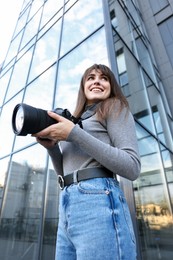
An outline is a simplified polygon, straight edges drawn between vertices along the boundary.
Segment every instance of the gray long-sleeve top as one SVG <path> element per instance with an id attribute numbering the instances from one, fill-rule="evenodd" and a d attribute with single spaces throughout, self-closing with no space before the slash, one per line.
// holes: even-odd
<path id="1" fill-rule="evenodd" d="M 77 123 L 70 133 L 66 141 L 61 141 L 59 145 L 56 146 L 48 151 L 53 163 L 55 170 L 57 174 L 66 175 L 72 173 L 73 171 L 89 167 L 97 167 L 101 166 L 105 167 L 114 173 L 130 180 L 135 180 L 139 176 L 140 170 L 140 160 L 138 150 L 134 120 L 130 111 L 126 107 L 116 116 L 117 112 L 115 107 L 115 113 L 111 113 L 106 119 L 101 122 L 97 120 L 96 114 L 83 121 L 83 130 Z"/>

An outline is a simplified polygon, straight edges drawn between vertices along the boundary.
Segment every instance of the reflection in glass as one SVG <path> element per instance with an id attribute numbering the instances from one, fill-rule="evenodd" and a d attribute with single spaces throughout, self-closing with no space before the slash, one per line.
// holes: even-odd
<path id="1" fill-rule="evenodd" d="M 123 93 L 124 93 L 127 98 L 132 114 L 148 129 L 153 133 L 156 134 L 155 127 L 153 120 L 152 112 L 150 106 L 148 95 L 143 77 L 142 70 L 140 70 L 139 65 L 136 59 L 129 50 L 129 49 L 118 35 L 114 35 L 114 39 L 118 40 L 118 45 L 115 44 L 116 55 L 119 75 L 119 81 L 121 85 Z"/>
<path id="2" fill-rule="evenodd" d="M 1 108 L 4 98 L 8 85 L 10 76 L 11 76 L 11 73 L 12 69 L 11 69 L 1 78 L 0 79 L 0 106 Z"/>
<path id="3" fill-rule="evenodd" d="M 14 58 L 16 57 L 19 47 L 22 35 L 22 32 L 20 32 L 18 36 L 14 39 L 13 40 L 10 45 L 10 47 L 7 54 L 5 61 L 4 66 Z"/>
<path id="4" fill-rule="evenodd" d="M 62 9 L 64 0 L 48 0 L 50 1 L 46 1 L 44 7 L 43 13 L 42 15 L 40 28 L 41 28 L 46 25 L 47 22 L 54 17 L 55 13 L 61 9 Z M 57 17 L 56 18 L 57 20 Z"/>
<path id="5" fill-rule="evenodd" d="M 169 1 L 167 0 L 161 0 L 157 1 L 153 0 L 150 0 L 149 2 L 153 12 L 155 14 L 162 10 L 164 8 L 169 5 Z"/>
<path id="6" fill-rule="evenodd" d="M 60 36 L 59 37 L 60 31 L 60 27 L 61 23 L 59 20 L 47 33 L 38 40 L 36 44 L 36 48 L 34 54 L 32 65 L 30 73 L 29 80 L 30 81 L 34 78 L 40 74 L 56 61 L 58 53 Z"/>
<path id="7" fill-rule="evenodd" d="M 36 0 L 38 1 L 33 1 L 31 6 L 31 10 L 30 11 L 28 20 L 30 20 L 30 18 L 32 18 L 43 4 L 44 2 L 44 0 Z"/>
<path id="8" fill-rule="evenodd" d="M 140 176 L 134 183 L 134 190 L 136 207 L 137 213 L 137 217 L 139 229 L 140 240 L 142 249 L 141 251 L 143 259 L 172 259 L 173 255 L 171 240 L 171 238 L 173 235 L 173 231 L 172 208 L 170 194 L 167 185 L 166 169 L 162 168 L 162 160 L 166 160 L 166 157 L 161 156 L 158 144 L 155 139 L 145 133 L 144 128 L 143 130 L 137 125 L 137 132 L 138 140 L 140 151 L 141 158 L 142 168 Z"/>
<path id="9" fill-rule="evenodd" d="M 13 109 L 16 104 L 17 103 L 21 102 L 22 98 L 21 93 L 18 95 L 3 107 L 2 112 L 0 119 L 0 140 L 0 158 L 4 156 L 9 154 L 12 151 L 12 147 L 14 138 L 14 134 L 12 128 L 12 113 Z"/>
<path id="10" fill-rule="evenodd" d="M 42 202 L 44 191 L 44 183 L 46 176 L 45 168 L 46 158 L 46 151 L 40 146 L 34 146 L 19 154 L 15 154 L 12 158 L 6 186 L 6 195 L 4 198 L 3 208 L 1 213 L 0 234 L 0 249 L 1 259 L 5 260 L 14 259 L 24 259 L 26 260 L 37 259 L 40 223 L 42 211 Z"/>
<path id="11" fill-rule="evenodd" d="M 23 102 L 34 107 L 39 108 L 46 110 L 51 110 L 52 108 L 52 102 L 54 90 L 55 70 L 55 65 L 54 65 L 46 71 L 39 77 L 28 86 L 26 90 L 25 96 Z M 17 136 L 15 144 L 14 150 L 20 149 L 25 146 L 35 142 L 35 138 L 34 138 L 29 135 L 25 137 L 21 136 Z M 14 104 L 17 105 L 17 104 L 18 103 Z"/>
<path id="12" fill-rule="evenodd" d="M 156 79 L 154 72 L 153 66 L 151 60 L 147 47 L 146 47 L 143 42 L 139 37 L 136 41 L 136 45 L 137 49 L 140 62 L 142 66 L 150 77 L 155 84 L 157 84 Z"/>
<path id="13" fill-rule="evenodd" d="M 53 169 L 53 168 L 52 164 L 50 159 L 50 162 L 47 181 L 47 192 L 46 203 L 45 214 L 44 225 L 43 240 L 42 255 L 41 259 L 44 260 L 50 259 L 54 259 L 55 253 L 56 238 L 57 232 L 58 218 L 59 192 L 59 187 L 57 177 L 57 175 Z"/>
<path id="14" fill-rule="evenodd" d="M 4 188 L 5 188 L 4 186 L 7 173 L 8 169 L 9 162 L 9 158 L 5 158 L 7 159 L 0 160 L 0 209 L 2 209 L 2 203 Z"/>
<path id="15" fill-rule="evenodd" d="M 51 109 L 52 107 L 52 101 L 54 89 L 54 85 L 55 75 L 56 66 L 54 65 L 47 70 L 35 80 L 27 87 L 24 99 L 24 103 L 26 103 L 33 106 L 44 109 Z"/>
<path id="16" fill-rule="evenodd" d="M 16 36 L 21 30 L 25 25 L 27 20 L 28 14 L 29 10 L 30 12 L 30 7 L 22 9 L 24 10 L 18 21 L 17 25 L 15 29 L 14 36 Z M 24 5 L 23 7 L 25 7 Z"/>
<path id="17" fill-rule="evenodd" d="M 6 97 L 6 101 L 9 99 L 19 91 L 25 86 L 27 77 L 32 54 L 33 48 L 32 48 L 27 52 L 16 62 L 10 82 L 8 90 Z"/>
<path id="18" fill-rule="evenodd" d="M 62 38 L 61 56 L 64 54 L 90 34 L 100 26 L 103 24 L 103 13 L 101 9 L 102 7 L 102 1 L 98 0 L 95 0 L 93 5 L 90 0 L 84 0 L 82 1 L 78 1 L 74 4 L 73 8 L 70 9 L 65 13 L 64 20 Z"/>
<path id="19" fill-rule="evenodd" d="M 21 49 L 34 37 L 36 37 L 36 35 L 38 28 L 40 19 L 41 11 L 40 9 L 35 16 L 27 23 L 24 34 L 22 40 L 22 42 L 20 48 Z"/>
<path id="20" fill-rule="evenodd" d="M 99 63 L 103 64 L 108 65 L 108 61 L 106 45 L 105 32 L 103 27 L 91 37 L 76 48 L 61 60 L 59 64 L 59 71 L 57 81 L 57 92 L 55 98 L 55 107 L 68 108 L 72 113 L 76 102 L 77 93 L 79 86 L 81 77 L 84 72 L 87 68 L 95 63 Z"/>

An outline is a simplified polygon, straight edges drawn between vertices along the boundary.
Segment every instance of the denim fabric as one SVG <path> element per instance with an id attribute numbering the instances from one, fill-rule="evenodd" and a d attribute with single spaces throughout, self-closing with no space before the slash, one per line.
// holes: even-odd
<path id="1" fill-rule="evenodd" d="M 110 178 L 96 178 L 78 183 L 65 188 L 60 195 L 59 215 L 60 214 L 56 248 L 56 260 L 125 260 L 136 260 L 136 244 L 131 219 L 126 201 L 117 181 Z"/>

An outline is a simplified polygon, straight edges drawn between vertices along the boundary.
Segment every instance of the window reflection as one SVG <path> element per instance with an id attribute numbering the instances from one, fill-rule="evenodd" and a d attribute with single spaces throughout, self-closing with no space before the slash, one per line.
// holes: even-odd
<path id="1" fill-rule="evenodd" d="M 156 83 L 156 80 L 154 72 L 152 62 L 151 64 L 151 60 L 148 50 L 144 44 L 141 38 L 138 38 L 136 41 L 136 45 L 139 58 L 140 62 L 142 66 L 153 81 L 154 82 Z"/>
<path id="2" fill-rule="evenodd" d="M 55 106 L 57 107 L 68 108 L 72 113 L 76 102 L 77 93 L 79 86 L 81 77 L 87 67 L 91 66 L 95 63 L 99 63 L 108 64 L 108 59 L 106 49 L 106 43 L 104 27 L 96 33 L 88 40 L 87 40 L 76 48 L 61 60 L 59 64 L 59 71 L 57 81 L 57 92 L 55 98 Z"/>
<path id="3" fill-rule="evenodd" d="M 154 0 L 150 0 L 149 2 L 153 12 L 155 14 L 162 10 L 164 8 L 169 5 L 169 1 L 167 0 L 160 0 L 156 1 Z"/>
<path id="4" fill-rule="evenodd" d="M 38 1 L 33 1 L 31 7 L 31 9 L 29 15 L 29 20 L 32 16 L 33 18 L 33 14 L 34 16 L 35 14 L 43 4 L 44 2 L 44 0 L 36 0 Z"/>
<path id="5" fill-rule="evenodd" d="M 163 162 L 163 166 L 165 171 L 167 183 L 168 183 L 168 186 L 170 197 L 173 204 L 173 154 L 166 149 L 166 148 L 161 145 L 160 144 L 162 158 Z"/>
<path id="6" fill-rule="evenodd" d="M 128 47 L 118 35 L 114 35 L 115 47 L 117 61 L 119 77 L 119 81 L 121 85 L 123 93 L 126 95 L 131 111 L 135 117 L 136 118 L 142 123 L 143 123 L 145 127 L 155 134 L 156 133 L 155 128 L 153 121 L 152 112 L 150 108 L 150 104 L 149 102 L 148 95 L 144 81 L 143 76 L 139 67 L 139 65 L 135 57 L 133 56 Z M 117 39 L 118 40 L 118 44 L 116 44 Z"/>
<path id="7" fill-rule="evenodd" d="M 161 98 L 160 93 L 154 85 L 153 84 L 149 87 L 148 92 L 150 100 L 153 117 L 155 125 L 156 132 L 159 139 L 161 141 L 171 150 L 173 151 L 173 147 L 172 138 L 169 126 L 168 124 L 166 112 L 164 108 L 163 102 Z"/>
<path id="8" fill-rule="evenodd" d="M 102 1 L 98 0 L 95 0 L 93 5 L 89 0 L 84 0 L 86 1 L 77 1 L 75 5 L 69 10 L 65 13 L 64 20 L 62 38 L 62 43 L 61 56 L 64 54 L 81 41 L 100 26 L 103 24 L 103 14 L 101 8 Z"/>
<path id="9" fill-rule="evenodd" d="M 10 103 L 8 103 L 3 107 L 2 112 L 0 119 L 0 158 L 7 155 L 12 151 L 12 147 L 14 138 L 14 134 L 12 128 L 12 112 L 14 108 L 14 107 L 17 103 L 21 102 L 22 98 L 21 94 L 17 96 L 16 95 L 15 99 L 12 99 Z"/>
<path id="10" fill-rule="evenodd" d="M 1 84 L 0 82 L 0 105 L 1 107 L 4 99 L 4 97 L 8 86 L 10 75 L 11 77 L 11 73 L 12 69 L 10 69 L 0 80 Z"/>
<path id="11" fill-rule="evenodd" d="M 28 14 L 29 10 L 30 12 L 30 7 L 22 9 L 24 10 L 22 15 L 21 15 L 19 20 L 18 21 L 17 26 L 15 30 L 14 36 L 16 36 L 21 30 L 25 25 L 27 20 Z"/>
<path id="12" fill-rule="evenodd" d="M 37 245 L 38 241 L 42 207 L 42 202 L 44 191 L 43 189 L 46 176 L 45 168 L 46 158 L 46 151 L 40 146 L 35 146 L 22 152 L 13 156 L 12 159 L 6 185 L 6 195 L 4 199 L 4 205 L 1 214 L 0 237 L 0 250 L 2 259 L 9 259 L 10 254 L 15 259 L 24 259 L 28 260 L 33 259 L 37 259 Z"/>
<path id="13" fill-rule="evenodd" d="M 173 40 L 172 28 L 173 20 L 173 16 L 169 17 L 166 21 L 165 19 L 160 25 L 159 23 L 159 29 L 165 49 L 167 53 L 167 57 L 168 57 L 170 62 L 173 68 L 173 52 L 172 54 Z"/>
<path id="14" fill-rule="evenodd" d="M 63 7 L 63 2 L 65 1 L 61 0 L 48 0 L 50 1 L 46 1 L 44 7 L 43 13 L 42 15 L 40 28 L 41 28 L 46 25 L 47 22 L 51 19 L 52 19 L 56 12 L 60 10 L 59 9 Z"/>
<path id="15" fill-rule="evenodd" d="M 24 99 L 24 103 L 44 109 L 51 109 L 52 107 L 52 102 L 54 89 L 55 73 L 56 67 L 55 65 L 51 67 L 42 74 L 27 87 Z"/>
<path id="16" fill-rule="evenodd" d="M 173 225 L 171 204 L 171 200 L 169 192 L 167 188 L 166 177 L 166 172 L 162 165 L 162 160 L 165 160 L 166 164 L 166 157 L 161 156 L 158 143 L 152 137 L 148 135 L 137 125 L 137 133 L 140 150 L 142 169 L 140 176 L 134 183 L 134 188 L 135 200 L 137 212 L 137 218 L 139 226 L 139 230 L 141 242 L 142 252 L 143 259 L 171 259 L 173 255 L 171 247 L 171 238 L 173 234 Z M 169 165 L 173 166 L 171 162 L 168 157 Z M 165 257 L 169 254 L 169 258 Z"/>
<path id="17" fill-rule="evenodd" d="M 55 66 L 53 66 L 44 73 L 29 85 L 26 90 L 25 96 L 23 102 L 34 107 L 39 108 L 46 110 L 51 110 L 52 108 L 52 102 L 54 90 L 55 70 Z M 17 136 L 16 139 L 14 149 L 15 151 L 34 142 L 35 142 L 35 138 L 34 138 L 29 135 L 25 136 Z"/>
<path id="18" fill-rule="evenodd" d="M 0 160 L 0 210 L 2 207 L 2 203 L 4 188 L 5 181 L 8 169 L 9 162 L 9 158 L 5 158 L 7 159 Z"/>
<path id="19" fill-rule="evenodd" d="M 53 259 L 54 259 L 55 255 L 55 250 L 56 238 L 57 232 L 58 218 L 59 192 L 59 187 L 57 177 L 57 175 L 54 170 L 52 164 L 50 159 L 47 183 L 47 191 L 46 204 L 45 215 L 44 226 L 43 241 L 42 260 Z"/>
<path id="20" fill-rule="evenodd" d="M 31 59 L 31 57 L 33 49 L 30 49 L 29 51 L 16 62 L 12 75 L 11 79 L 10 80 L 10 86 L 9 84 L 8 91 L 6 97 L 6 101 L 9 99 L 19 91 L 25 86 L 28 73 L 30 63 Z"/>
<path id="21" fill-rule="evenodd" d="M 21 31 L 18 36 L 14 39 L 13 40 L 10 45 L 9 52 L 8 50 L 7 56 L 5 60 L 5 64 L 4 65 L 8 64 L 8 62 L 9 62 L 14 58 L 16 57 L 19 47 L 20 41 L 21 41 L 22 33 Z"/>
<path id="22" fill-rule="evenodd" d="M 31 70 L 29 80 L 30 81 L 34 78 L 40 74 L 52 64 L 56 61 L 58 54 L 59 45 L 60 35 L 60 26 L 61 24 L 59 20 L 44 36 L 40 38 L 36 44 L 36 48 L 34 54 Z"/>
<path id="23" fill-rule="evenodd" d="M 35 38 L 38 29 L 39 23 L 41 12 L 41 10 L 39 10 L 35 16 L 27 23 L 25 30 L 24 35 L 22 39 L 22 43 L 20 47 L 21 50 L 34 36 Z"/>

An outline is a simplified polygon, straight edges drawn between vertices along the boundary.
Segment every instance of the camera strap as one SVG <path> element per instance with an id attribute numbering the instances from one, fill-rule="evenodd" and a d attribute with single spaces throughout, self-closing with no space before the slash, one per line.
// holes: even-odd
<path id="1" fill-rule="evenodd" d="M 95 109 L 96 111 L 96 108 L 97 104 L 96 104 L 86 107 L 86 109 L 79 119 L 78 118 L 78 122 L 77 122 L 81 128 L 83 128 L 82 121 L 87 119 L 94 115 L 96 113 Z"/>

